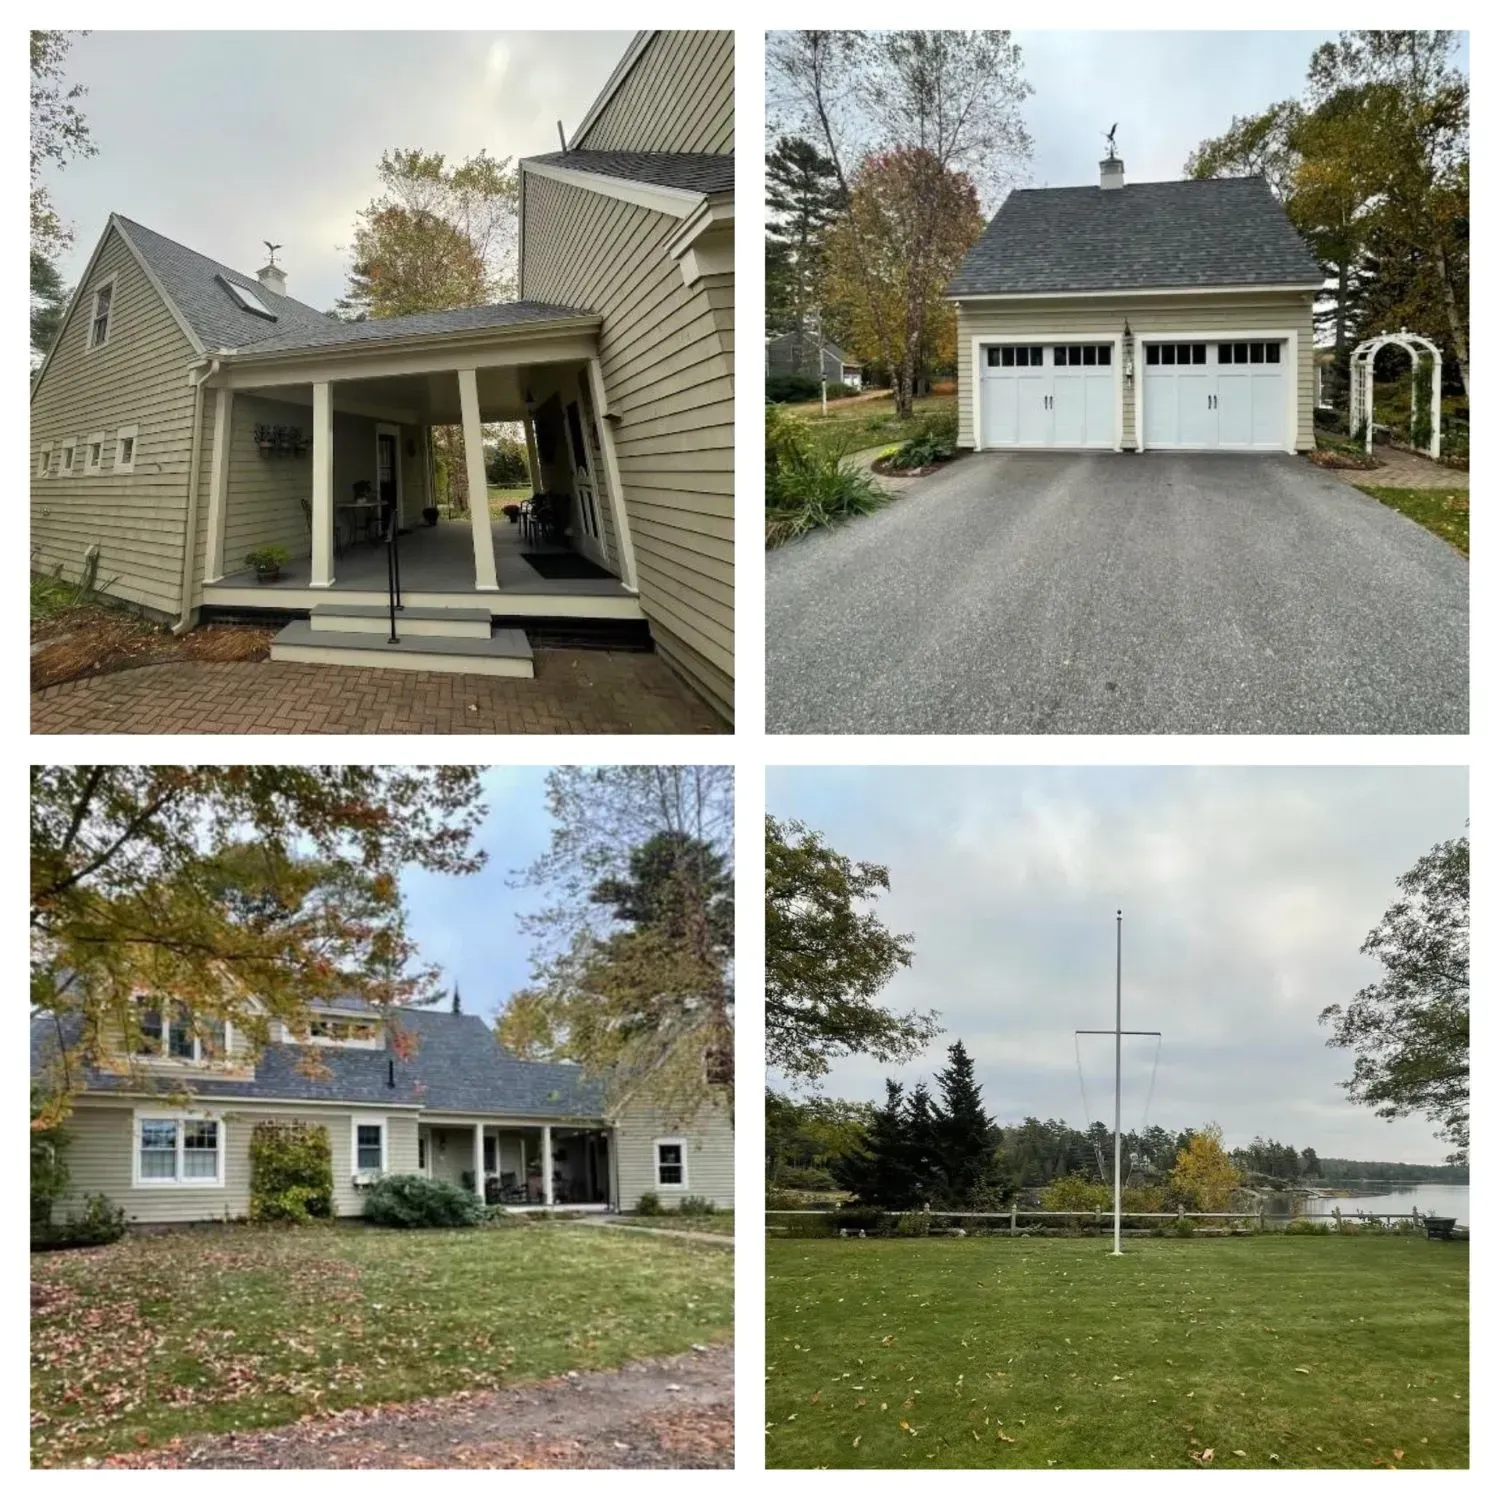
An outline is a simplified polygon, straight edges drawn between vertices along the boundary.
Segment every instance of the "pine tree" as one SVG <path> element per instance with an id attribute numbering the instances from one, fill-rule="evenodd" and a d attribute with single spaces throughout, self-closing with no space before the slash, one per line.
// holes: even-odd
<path id="1" fill-rule="evenodd" d="M 767 331 L 772 334 L 784 331 L 808 334 L 821 301 L 822 243 L 825 231 L 844 205 L 833 162 L 819 153 L 806 139 L 792 137 L 779 140 L 766 159 Z"/>
<path id="2" fill-rule="evenodd" d="M 936 1159 L 942 1185 L 941 1198 L 949 1208 L 960 1209 L 975 1205 L 985 1189 L 995 1185 L 996 1175 L 991 1139 L 994 1123 L 984 1109 L 980 1089 L 974 1075 L 974 1065 L 961 1040 L 956 1040 L 948 1049 L 948 1066 L 935 1074 L 942 1101 L 934 1111 L 933 1130 Z"/>
<path id="3" fill-rule="evenodd" d="M 912 1182 L 912 1197 L 908 1207 L 915 1207 L 941 1200 L 944 1186 L 943 1158 L 938 1135 L 937 1115 L 926 1083 L 918 1082 L 907 1099 L 905 1148 L 909 1174 Z"/>
<path id="4" fill-rule="evenodd" d="M 839 1186 L 852 1194 L 864 1206 L 904 1210 L 917 1200 L 910 1168 L 907 1113 L 901 1084 L 887 1079 L 885 1104 L 874 1109 L 870 1124 L 859 1147 L 833 1163 L 833 1174 Z"/>

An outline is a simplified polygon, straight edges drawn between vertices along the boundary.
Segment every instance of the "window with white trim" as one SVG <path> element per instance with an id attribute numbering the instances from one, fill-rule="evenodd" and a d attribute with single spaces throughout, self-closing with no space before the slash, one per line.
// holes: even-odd
<path id="1" fill-rule="evenodd" d="M 314 1017 L 309 1021 L 308 1042 L 320 1045 L 378 1047 L 381 1042 L 380 1025 L 375 1021 L 353 1018 L 323 1015 Z"/>
<path id="2" fill-rule="evenodd" d="M 85 474 L 101 474 L 106 437 L 104 432 L 89 434 L 85 446 Z"/>
<path id="3" fill-rule="evenodd" d="M 138 425 L 131 425 L 120 429 L 116 432 L 113 469 L 117 473 L 133 473 L 137 447 Z"/>
<path id="4" fill-rule="evenodd" d="M 40 448 L 36 472 L 36 477 L 48 477 L 50 472 L 54 447 L 53 443 L 43 443 Z"/>
<path id="5" fill-rule="evenodd" d="M 133 1184 L 139 1187 L 174 1186 L 222 1186 L 224 1182 L 224 1125 L 220 1119 L 181 1113 L 147 1111 L 137 1115 Z"/>
<path id="6" fill-rule="evenodd" d="M 388 1131 L 386 1117 L 354 1116 L 351 1121 L 351 1160 L 354 1173 L 379 1173 L 386 1171 Z"/>
<path id="7" fill-rule="evenodd" d="M 59 470 L 60 474 L 69 474 L 73 471 L 76 451 L 76 442 L 72 439 L 66 439 L 61 446 L 61 454 Z"/>
<path id="8" fill-rule="evenodd" d="M 655 1178 L 657 1187 L 687 1187 L 686 1158 L 686 1141 L 682 1138 L 665 1138 L 654 1142 Z"/>
<path id="9" fill-rule="evenodd" d="M 111 278 L 96 290 L 93 297 L 88 337 L 88 347 L 92 349 L 102 347 L 107 344 L 111 328 L 112 307 L 116 282 Z"/>
<path id="10" fill-rule="evenodd" d="M 184 1063 L 201 1063 L 224 1057 L 228 1049 L 228 1028 L 223 1020 L 207 1020 L 199 1025 L 186 1006 L 154 997 L 145 997 L 139 1002 L 141 1007 L 139 1025 L 142 1039 L 137 1055 L 168 1059 Z"/>

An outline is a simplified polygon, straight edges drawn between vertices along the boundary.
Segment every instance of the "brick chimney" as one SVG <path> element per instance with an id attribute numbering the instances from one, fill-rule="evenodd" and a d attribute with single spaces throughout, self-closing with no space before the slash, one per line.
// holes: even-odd
<path id="1" fill-rule="evenodd" d="M 264 288 L 279 296 L 286 296 L 286 280 L 283 268 L 275 265 L 273 260 L 260 269 L 257 273 L 258 280 Z"/>
<path id="2" fill-rule="evenodd" d="M 1121 158 L 1112 156 L 1100 161 L 1100 187 L 1104 190 L 1121 188 L 1125 185 L 1124 164 Z"/>

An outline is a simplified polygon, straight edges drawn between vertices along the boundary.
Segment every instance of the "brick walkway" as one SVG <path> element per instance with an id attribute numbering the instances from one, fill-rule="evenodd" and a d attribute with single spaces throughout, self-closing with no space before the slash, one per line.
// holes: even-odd
<path id="1" fill-rule="evenodd" d="M 1377 445 L 1373 456 L 1380 461 L 1381 466 L 1373 470 L 1325 470 L 1350 484 L 1395 488 L 1468 490 L 1469 486 L 1469 471 L 1450 468 L 1414 453 Z"/>
<path id="2" fill-rule="evenodd" d="M 728 728 L 653 654 L 592 651 L 538 650 L 534 680 L 269 662 L 189 662 L 141 667 L 57 685 L 32 694 L 33 733 L 266 733 L 295 734 L 728 733 Z"/>

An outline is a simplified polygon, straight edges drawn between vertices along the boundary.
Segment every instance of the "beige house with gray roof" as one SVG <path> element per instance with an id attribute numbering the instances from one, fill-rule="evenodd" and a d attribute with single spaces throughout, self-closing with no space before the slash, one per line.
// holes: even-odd
<path id="1" fill-rule="evenodd" d="M 274 659 L 530 677 L 533 633 L 563 628 L 589 644 L 651 643 L 723 713 L 732 712 L 733 85 L 730 33 L 644 33 L 639 35 L 564 152 L 522 162 L 521 299 L 511 303 L 346 324 L 288 295 L 288 270 L 271 262 L 252 277 L 118 214 L 111 216 L 33 387 L 31 406 L 31 546 L 33 567 L 74 579 L 93 566 L 103 590 L 185 630 L 212 614 L 291 616 L 271 647 Z M 525 432 L 534 499 L 517 525 L 472 505 L 467 519 L 437 518 L 432 427 L 463 428 L 469 494 L 484 495 L 483 426 L 516 422 Z M 285 554 L 274 579 L 251 563 L 266 548 Z"/>

